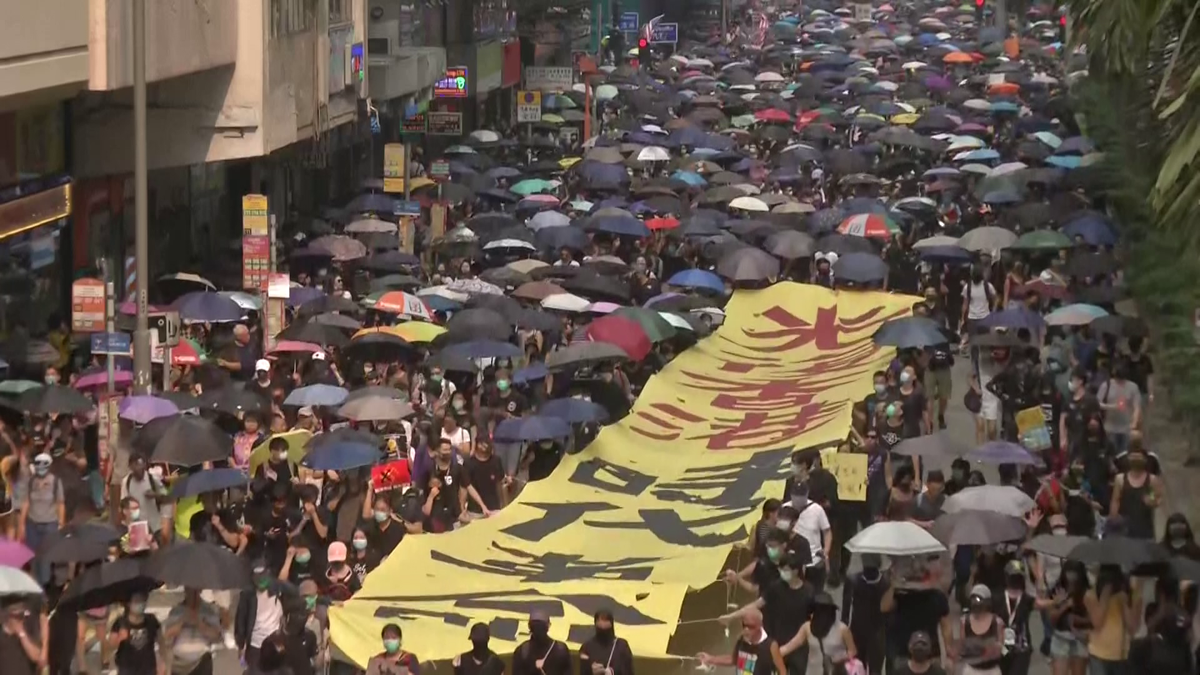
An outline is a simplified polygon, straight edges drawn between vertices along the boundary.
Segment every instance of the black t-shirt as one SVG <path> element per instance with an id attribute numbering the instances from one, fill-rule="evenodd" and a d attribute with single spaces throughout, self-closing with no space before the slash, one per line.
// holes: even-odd
<path id="1" fill-rule="evenodd" d="M 949 605 L 946 595 L 938 590 L 918 590 L 898 589 L 894 592 L 895 604 L 889 621 L 887 634 L 889 643 L 902 655 L 907 655 L 907 646 L 911 637 L 915 632 L 923 631 L 931 637 L 933 656 L 941 656 L 938 637 L 940 620 L 949 615 Z"/>
<path id="2" fill-rule="evenodd" d="M 913 391 L 907 394 L 900 393 L 901 398 L 902 412 L 904 422 L 903 426 L 905 438 L 909 438 L 921 435 L 922 427 L 921 427 L 928 404 L 925 394 L 919 387 L 915 387 Z"/>
<path id="3" fill-rule="evenodd" d="M 801 626 L 811 618 L 814 593 L 812 587 L 806 583 L 794 589 L 780 578 L 761 592 L 764 602 L 763 614 L 764 618 L 764 626 L 769 635 L 777 637 L 784 644 L 797 634 Z"/>
<path id="4" fill-rule="evenodd" d="M 117 618 L 112 625 L 112 632 L 117 633 L 123 630 L 129 630 L 129 636 L 118 645 L 114 662 L 120 672 L 132 675 L 155 675 L 157 663 L 155 649 L 161 628 L 158 620 L 153 614 L 144 614 L 139 622 L 135 623 L 125 616 Z"/>
<path id="5" fill-rule="evenodd" d="M 1007 596 L 1007 592 L 999 593 L 994 603 L 994 611 L 1004 623 L 1005 627 L 1013 630 L 1016 644 L 1008 645 L 1008 649 L 1023 652 L 1031 651 L 1032 640 L 1030 629 L 1030 617 L 1034 607 L 1034 597 L 1023 593 L 1016 601 Z"/>
<path id="6" fill-rule="evenodd" d="M 1148 385 L 1149 378 L 1154 374 L 1154 368 L 1150 357 L 1145 354 L 1139 353 L 1140 354 L 1126 356 L 1129 373 L 1128 379 L 1138 385 L 1139 391 L 1145 394 L 1149 392 Z"/>
<path id="7" fill-rule="evenodd" d="M 257 550 L 267 561 L 271 568 L 277 570 L 282 567 L 289 543 L 288 536 L 300 523 L 301 517 L 295 509 L 286 509 L 278 514 L 274 513 L 269 506 L 258 511 L 255 517 L 254 528 L 256 535 Z"/>
<path id="8" fill-rule="evenodd" d="M 368 530 L 368 550 L 382 558 L 390 555 L 405 536 L 405 529 L 403 525 L 392 520 L 387 525 L 386 529 L 381 528 L 378 523 Z"/>
<path id="9" fill-rule="evenodd" d="M 485 460 L 481 460 L 473 455 L 465 459 L 463 466 L 470 485 L 474 487 L 482 500 L 489 510 L 498 510 L 501 505 L 499 483 L 505 474 L 502 462 L 495 454 L 490 456 Z M 479 506 L 469 497 L 468 502 L 468 509 L 473 512 L 478 512 Z"/>
<path id="10" fill-rule="evenodd" d="M 1061 407 L 1061 413 L 1065 418 L 1065 425 L 1069 442 L 1074 443 L 1080 440 L 1083 435 L 1088 419 L 1101 413 L 1101 409 L 1095 397 L 1090 394 L 1085 394 L 1081 399 L 1077 399 L 1073 396 L 1066 398 Z"/>
<path id="11" fill-rule="evenodd" d="M 775 666 L 770 648 L 777 643 L 774 638 L 768 637 L 757 644 L 750 644 L 740 637 L 737 641 L 732 652 L 735 671 L 738 675 L 775 675 Z"/>
<path id="12" fill-rule="evenodd" d="M 452 460 L 447 469 L 443 469 L 435 465 L 431 470 L 431 475 L 436 475 L 441 481 L 441 488 L 428 518 L 427 529 L 432 532 L 439 532 L 451 530 L 460 513 L 459 491 L 464 488 L 467 483 L 467 479 L 462 466 Z M 427 489 L 425 496 L 429 495 Z"/>
<path id="13" fill-rule="evenodd" d="M 550 645 L 540 647 L 533 645 L 529 640 L 520 645 L 514 653 L 512 661 L 512 675 L 571 675 L 571 653 L 569 647 L 563 642 L 555 641 Z M 545 661 L 540 669 L 535 665 L 538 660 Z"/>
<path id="14" fill-rule="evenodd" d="M 481 402 L 486 407 L 500 412 L 502 416 L 519 417 L 529 409 L 528 400 L 520 393 L 511 389 L 508 394 L 503 396 L 493 389 L 485 393 L 481 398 Z"/>
<path id="15" fill-rule="evenodd" d="M 933 346 L 929 348 L 930 356 L 928 367 L 930 371 L 937 371 L 951 368 L 954 364 L 954 357 L 949 344 L 942 344 Z"/>
<path id="16" fill-rule="evenodd" d="M 0 628 L 0 662 L 3 666 L 4 675 L 35 675 L 39 672 L 36 667 L 36 663 L 30 660 L 17 636 L 9 634 Z M 36 642 L 40 640 L 40 618 L 38 614 L 31 612 L 24 622 L 25 633 Z"/>
<path id="17" fill-rule="evenodd" d="M 489 651 L 482 663 L 476 661 L 471 652 L 465 652 L 459 656 L 459 665 L 453 669 L 454 675 L 504 675 L 505 665 L 498 655 L 493 652 Z"/>
<path id="18" fill-rule="evenodd" d="M 285 650 L 284 660 L 287 667 L 291 669 L 293 675 L 315 675 L 315 669 L 313 665 L 313 661 L 318 652 L 316 635 L 310 629 L 303 629 L 295 633 L 288 631 L 281 632 L 284 638 Z"/>
<path id="19" fill-rule="evenodd" d="M 938 663 L 931 663 L 927 669 L 917 673 L 912 670 L 907 662 L 898 665 L 893 671 L 893 675 L 947 675 Z"/>
<path id="20" fill-rule="evenodd" d="M 348 555 L 347 562 L 352 568 L 360 586 L 370 572 L 377 568 L 381 561 L 381 555 L 377 551 L 373 550 L 368 545 L 368 549 L 362 552 L 362 558 L 358 557 L 357 551 L 353 551 Z"/>
<path id="21" fill-rule="evenodd" d="M 529 444 L 527 451 L 533 454 L 533 458 L 529 466 L 528 472 L 530 481 L 542 480 L 550 476 L 561 460 L 563 450 L 560 444 L 554 442 L 545 447 L 540 443 Z"/>
<path id="22" fill-rule="evenodd" d="M 192 541 L 210 543 L 229 548 L 227 544 L 212 522 L 213 514 L 206 511 L 201 511 L 192 515 L 190 519 L 190 533 Z M 223 509 L 214 514 L 219 516 L 223 527 L 229 532 L 235 532 L 238 528 L 236 520 L 228 510 Z"/>

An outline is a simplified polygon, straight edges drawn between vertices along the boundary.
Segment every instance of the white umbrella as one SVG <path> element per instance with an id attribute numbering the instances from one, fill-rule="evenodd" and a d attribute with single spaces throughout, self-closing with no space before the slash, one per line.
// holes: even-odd
<path id="1" fill-rule="evenodd" d="M 665 135 L 669 135 L 669 132 L 657 125 L 653 124 L 644 124 L 641 128 L 644 132 Z"/>
<path id="2" fill-rule="evenodd" d="M 438 296 L 454 302 L 465 303 L 469 298 L 469 294 L 452 290 L 445 285 L 440 285 L 419 289 L 416 293 L 417 297 Z"/>
<path id="3" fill-rule="evenodd" d="M 1003 228 L 992 226 L 984 226 L 969 231 L 959 239 L 957 245 L 970 251 L 979 252 L 993 252 L 1007 248 L 1017 241 L 1017 235 L 1011 231 Z"/>
<path id="4" fill-rule="evenodd" d="M 483 246 L 483 250 L 506 249 L 522 249 L 536 251 L 536 247 L 530 243 L 519 239 L 511 238 L 506 238 L 491 241 Z"/>
<path id="5" fill-rule="evenodd" d="M 919 61 L 910 61 L 902 64 L 902 68 L 906 70 L 913 70 L 925 67 L 927 67 L 926 63 Z"/>
<path id="6" fill-rule="evenodd" d="M 262 305 L 261 299 L 257 296 L 240 291 L 220 291 L 219 293 L 233 301 L 242 309 L 252 311 L 257 311 L 261 309 Z"/>
<path id="7" fill-rule="evenodd" d="M 887 521 L 874 524 L 861 531 L 845 544 L 846 549 L 857 554 L 869 553 L 893 556 L 914 556 L 940 553 L 946 550 L 945 546 L 923 528 L 911 522 L 905 521 Z"/>
<path id="8" fill-rule="evenodd" d="M 982 175 L 989 175 L 991 172 L 991 167 L 978 163 L 968 163 L 960 167 L 960 173 L 974 173 Z M 967 153 L 959 153 L 963 155 Z"/>
<path id="9" fill-rule="evenodd" d="M 689 68 L 712 68 L 714 65 L 712 61 L 704 58 L 697 58 L 686 61 Z"/>
<path id="10" fill-rule="evenodd" d="M 991 103 L 987 100 L 975 98 L 977 99 L 969 99 L 962 104 L 963 109 L 964 108 L 980 111 L 991 111 Z"/>
<path id="11" fill-rule="evenodd" d="M 584 312 L 590 304 L 590 301 L 582 297 L 568 293 L 558 293 L 547 296 L 540 303 L 542 308 L 574 313 Z"/>
<path id="12" fill-rule="evenodd" d="M 452 291 L 460 293 L 471 294 L 503 295 L 505 290 L 498 286 L 478 279 L 459 279 L 448 282 L 445 287 Z"/>
<path id="13" fill-rule="evenodd" d="M 546 228 L 569 226 L 571 222 L 571 218 L 557 211 L 541 211 L 528 221 L 527 226 L 531 229 L 535 231 Z"/>
<path id="14" fill-rule="evenodd" d="M 678 329 L 694 332 L 695 328 L 685 319 L 680 315 L 669 312 L 659 312 L 659 315 L 671 325 Z"/>
<path id="15" fill-rule="evenodd" d="M 28 574 L 16 568 L 0 566 L 0 596 L 23 595 L 41 595 L 43 591 L 39 584 Z"/>
<path id="16" fill-rule="evenodd" d="M 748 196 L 752 196 L 761 194 L 761 189 L 757 186 L 746 183 L 739 184 L 730 186 L 741 191 Z"/>
<path id="17" fill-rule="evenodd" d="M 762 201 L 754 197 L 746 196 L 736 198 L 729 203 L 729 207 L 754 212 L 769 212 L 769 206 Z"/>
<path id="18" fill-rule="evenodd" d="M 345 227 L 345 231 L 349 233 L 395 233 L 398 229 L 395 223 L 374 218 L 366 218 L 358 220 L 352 222 Z"/>
<path id="19" fill-rule="evenodd" d="M 619 92 L 615 86 L 605 84 L 597 87 L 594 93 L 596 99 L 600 101 L 610 100 L 616 98 Z"/>
<path id="20" fill-rule="evenodd" d="M 937 235 L 925 238 L 913 244 L 913 249 L 918 249 L 949 246 L 960 246 L 958 238 L 942 235 Z"/>
<path id="21" fill-rule="evenodd" d="M 500 135 L 494 131 L 486 129 L 474 130 L 469 134 L 469 138 L 482 143 L 496 142 L 500 140 Z"/>
<path id="22" fill-rule="evenodd" d="M 776 82 L 783 82 L 785 78 L 779 73 L 771 71 L 764 71 L 755 76 L 755 82 L 767 82 L 771 83 Z"/>
<path id="23" fill-rule="evenodd" d="M 965 136 L 957 136 L 952 139 L 950 145 L 945 149 L 948 151 L 955 151 L 965 149 L 977 149 L 985 147 L 986 143 L 981 139 L 975 137 Z"/>
<path id="24" fill-rule="evenodd" d="M 1011 486 L 983 485 L 964 489 L 947 499 L 943 507 L 944 513 L 956 513 L 960 511 L 989 511 L 1012 517 L 1021 518 L 1035 506 L 1035 501 L 1019 489 Z"/>
<path id="25" fill-rule="evenodd" d="M 664 148 L 656 146 L 648 146 L 641 149 L 636 157 L 638 161 L 648 162 L 671 161 L 670 153 Z"/>
<path id="26" fill-rule="evenodd" d="M 992 169 L 989 176 L 1000 176 L 1024 169 L 1029 168 L 1026 164 L 1018 161 L 1001 164 Z"/>

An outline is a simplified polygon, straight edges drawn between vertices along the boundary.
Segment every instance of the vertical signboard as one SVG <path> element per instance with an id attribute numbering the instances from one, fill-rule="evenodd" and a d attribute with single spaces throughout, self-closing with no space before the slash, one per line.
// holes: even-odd
<path id="1" fill-rule="evenodd" d="M 404 144 L 398 143 L 387 143 L 384 149 L 384 165 L 383 169 L 384 185 L 384 191 L 388 193 L 404 193 L 404 167 L 406 160 L 406 149 Z"/>
<path id="2" fill-rule="evenodd" d="M 75 281 L 72 285 L 72 332 L 82 332 L 93 333 L 105 331 L 106 315 L 106 304 L 105 285 L 102 280 L 93 278 L 82 278 Z"/>
<path id="3" fill-rule="evenodd" d="M 258 291 L 265 287 L 269 271 L 271 250 L 268 199 L 263 195 L 252 194 L 243 196 L 242 203 L 243 227 L 243 289 Z"/>

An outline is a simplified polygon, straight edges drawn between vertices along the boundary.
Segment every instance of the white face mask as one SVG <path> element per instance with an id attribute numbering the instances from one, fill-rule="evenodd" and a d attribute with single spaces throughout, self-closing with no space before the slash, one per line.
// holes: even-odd
<path id="1" fill-rule="evenodd" d="M 782 520 L 777 520 L 776 526 L 781 530 L 790 530 L 792 525 L 791 520 L 780 519 Z"/>

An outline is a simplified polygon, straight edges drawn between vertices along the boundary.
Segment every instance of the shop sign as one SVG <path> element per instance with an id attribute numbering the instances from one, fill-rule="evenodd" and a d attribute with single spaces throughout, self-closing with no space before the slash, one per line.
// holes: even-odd
<path id="1" fill-rule="evenodd" d="M 268 299 L 288 299 L 290 296 L 291 282 L 289 274 L 285 273 L 271 273 L 268 278 L 267 295 Z"/>
<path id="2" fill-rule="evenodd" d="M 132 355 L 132 346 L 130 334 L 122 332 L 100 332 L 91 334 L 90 343 L 90 354 L 95 355 L 109 355 L 128 356 Z"/>
<path id="3" fill-rule="evenodd" d="M 243 236 L 269 236 L 269 218 L 268 199 L 265 195 L 249 194 L 242 197 L 243 224 Z"/>
<path id="4" fill-rule="evenodd" d="M 541 121 L 542 101 L 541 91 L 519 91 L 517 99 L 517 123 L 535 123 Z"/>
<path id="5" fill-rule="evenodd" d="M 433 241 L 438 241 L 445 234 L 447 227 L 448 206 L 444 203 L 439 202 L 432 205 L 430 211 L 430 219 L 431 237 Z"/>
<path id="6" fill-rule="evenodd" d="M 421 202 L 414 200 L 396 200 L 393 205 L 393 215 L 398 216 L 417 217 L 421 215 Z"/>
<path id="7" fill-rule="evenodd" d="M 406 253 L 413 253 L 414 249 L 415 235 L 415 223 L 412 217 L 403 216 L 399 218 L 398 228 L 399 250 Z"/>
<path id="8" fill-rule="evenodd" d="M 872 15 L 873 7 L 871 3 L 854 3 L 854 19 L 859 22 L 870 21 L 872 20 Z"/>
<path id="9" fill-rule="evenodd" d="M 430 176 L 435 180 L 447 180 L 450 176 L 450 165 L 448 160 L 440 159 L 438 160 L 434 160 L 430 165 Z"/>
<path id="10" fill-rule="evenodd" d="M 396 143 L 388 143 L 384 147 L 383 186 L 384 191 L 388 193 L 399 193 L 404 192 L 404 169 L 406 161 L 406 148 L 404 144 Z"/>
<path id="11" fill-rule="evenodd" d="M 492 91 L 502 86 L 503 75 L 504 48 L 502 42 L 492 41 L 476 45 L 475 91 L 476 95 Z"/>
<path id="12" fill-rule="evenodd" d="M 571 90 L 574 80 L 574 67 L 541 67 L 529 66 L 524 69 L 525 89 L 554 92 L 567 91 Z"/>
<path id="13" fill-rule="evenodd" d="M 639 31 L 640 21 L 640 17 L 638 12 L 622 12 L 618 21 L 618 27 L 620 31 L 628 33 Z"/>
<path id="14" fill-rule="evenodd" d="M 401 128 L 401 133 L 425 134 L 427 129 L 426 113 L 417 113 L 407 117 L 402 121 Z"/>
<path id="15" fill-rule="evenodd" d="M 503 54 L 502 77 L 501 86 L 505 88 L 511 87 L 519 84 L 521 78 L 520 41 L 520 37 L 504 43 L 503 48 Z"/>
<path id="16" fill-rule="evenodd" d="M 428 126 L 428 132 L 430 135 L 453 136 L 461 136 L 463 133 L 463 117 L 462 113 L 454 112 L 427 112 Z"/>
<path id="17" fill-rule="evenodd" d="M 105 285 L 102 280 L 94 278 L 82 278 L 75 281 L 72 285 L 72 332 L 100 333 L 106 329 L 106 298 Z"/>
<path id="18" fill-rule="evenodd" d="M 0 204 L 0 239 L 13 236 L 50 222 L 68 217 L 71 212 L 71 184 L 68 183 Z"/>
<path id="19" fill-rule="evenodd" d="M 433 98 L 465 98 L 469 96 L 468 79 L 468 69 L 464 65 L 446 69 L 445 76 L 434 84 Z"/>
<path id="20" fill-rule="evenodd" d="M 266 235 L 243 235 L 243 288 L 247 290 L 256 291 L 262 290 L 266 285 L 268 280 L 270 261 L 270 238 Z"/>

